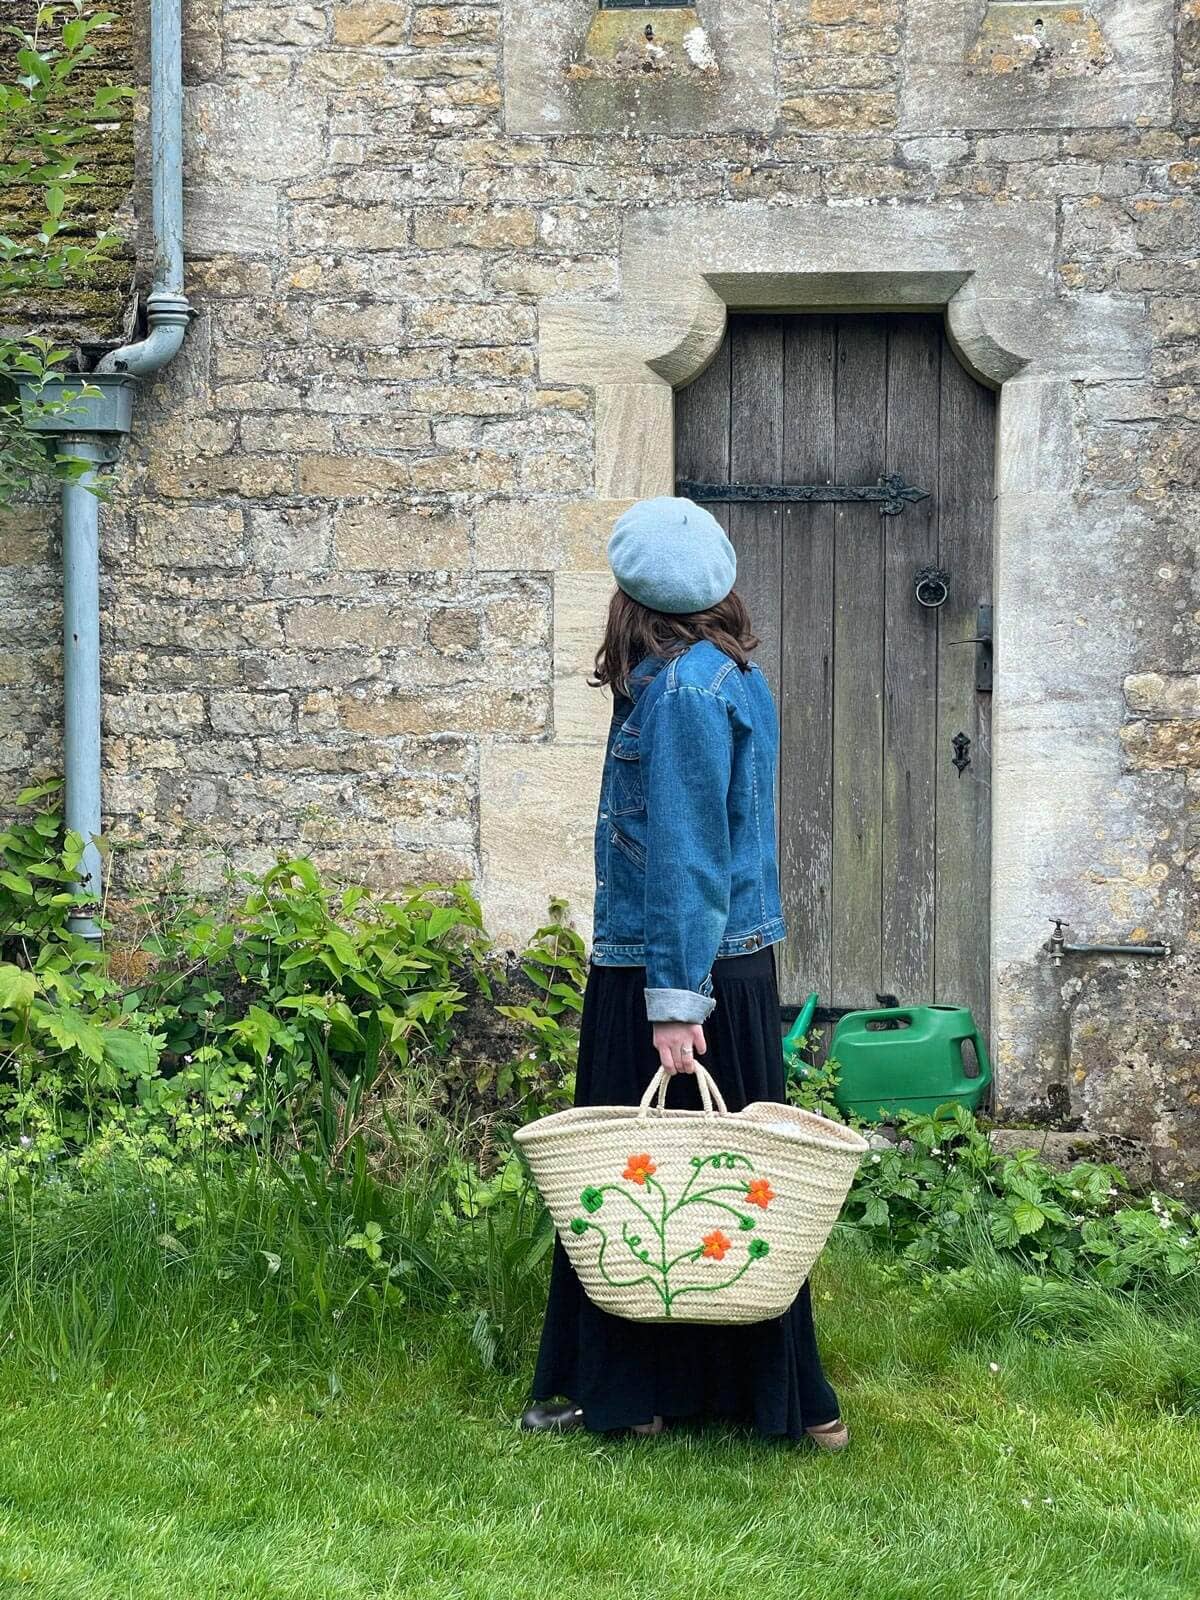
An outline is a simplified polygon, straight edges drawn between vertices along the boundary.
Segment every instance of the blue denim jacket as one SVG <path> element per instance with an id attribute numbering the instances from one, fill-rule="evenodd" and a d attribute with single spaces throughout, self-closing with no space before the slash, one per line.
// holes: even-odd
<path id="1" fill-rule="evenodd" d="M 645 657 L 631 676 L 631 695 L 617 694 L 607 745 L 595 836 L 596 885 L 592 960 L 596 965 L 646 966 L 646 1013 L 651 1021 L 702 1022 L 714 1007 L 710 969 L 715 958 L 745 953 L 784 938 L 775 845 L 774 781 L 779 725 L 767 680 L 755 664 L 745 672 L 713 645 L 703 640 L 672 660 Z"/>

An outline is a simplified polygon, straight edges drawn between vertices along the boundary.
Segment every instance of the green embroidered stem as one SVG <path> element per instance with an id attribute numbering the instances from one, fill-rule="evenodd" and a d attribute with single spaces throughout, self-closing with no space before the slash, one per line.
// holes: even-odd
<path id="1" fill-rule="evenodd" d="M 703 1201 L 731 1212 L 741 1218 L 744 1214 L 736 1211 L 725 1202 L 710 1200 L 706 1198 L 716 1193 L 731 1192 L 745 1196 L 747 1192 L 747 1185 L 717 1185 L 688 1197 L 685 1189 L 684 1196 L 671 1209 L 667 1214 L 668 1217 L 688 1205 Z"/>
<path id="2" fill-rule="evenodd" d="M 664 1289 L 656 1283 L 653 1272 L 644 1275 L 633 1280 L 621 1280 L 613 1278 L 606 1269 L 604 1264 L 605 1252 L 609 1243 L 608 1235 L 597 1224 L 586 1223 L 584 1231 L 593 1230 L 600 1234 L 601 1243 L 597 1259 L 597 1268 L 601 1275 L 610 1286 L 621 1288 L 633 1288 L 647 1282 L 653 1283 L 660 1296 L 664 1295 Z"/>
<path id="3" fill-rule="evenodd" d="M 669 1315 L 670 1309 L 670 1304 L 676 1299 L 690 1293 L 714 1293 L 719 1292 L 731 1286 L 741 1278 L 752 1264 L 752 1258 L 748 1258 L 741 1268 L 729 1279 L 720 1283 L 688 1285 L 676 1290 L 669 1292 L 667 1309 Z"/>

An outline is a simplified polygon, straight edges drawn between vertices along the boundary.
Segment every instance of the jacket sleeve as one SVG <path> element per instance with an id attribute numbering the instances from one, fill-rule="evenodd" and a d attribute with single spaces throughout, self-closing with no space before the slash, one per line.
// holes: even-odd
<path id="1" fill-rule="evenodd" d="M 647 849 L 645 903 L 646 1011 L 650 1021 L 702 1022 L 714 1008 L 710 971 L 728 921 L 731 871 L 728 795 L 732 765 L 732 732 L 725 702 L 709 690 L 683 684 L 661 695 L 641 731 L 641 759 L 647 811 Z"/>

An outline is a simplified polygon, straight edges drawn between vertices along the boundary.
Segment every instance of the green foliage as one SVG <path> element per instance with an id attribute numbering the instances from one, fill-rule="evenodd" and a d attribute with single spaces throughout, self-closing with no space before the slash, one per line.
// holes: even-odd
<path id="1" fill-rule="evenodd" d="M 828 1057 L 823 1064 L 817 1065 L 806 1059 L 806 1052 L 813 1049 L 819 1037 L 819 1030 L 813 1029 L 807 1033 L 785 1045 L 786 1090 L 788 1101 L 799 1108 L 836 1120 L 845 1120 L 836 1103 L 835 1094 L 839 1077 L 836 1057 Z"/>
<path id="2" fill-rule="evenodd" d="M 545 1114 L 572 1102 L 578 1050 L 578 1017 L 582 1010 L 586 971 L 586 953 L 582 937 L 566 923 L 566 902 L 552 898 L 549 922 L 536 930 L 521 959 L 521 969 L 534 990 L 534 997 L 525 1004 L 497 1005 L 497 1012 L 520 1024 L 528 1042 L 526 1051 L 516 1060 L 501 1066 L 496 1076 L 495 1090 L 504 1099 L 514 1094 L 530 1116 Z"/>
<path id="3" fill-rule="evenodd" d="M 165 1155 L 198 1144 L 287 1140 L 312 1146 L 331 1164 L 341 1161 L 366 1123 L 386 1115 L 379 1106 L 399 1072 L 449 1052 L 453 1022 L 485 948 L 478 906 L 466 885 L 421 887 L 398 899 L 377 900 L 360 887 L 333 889 L 304 858 L 282 860 L 259 878 L 242 873 L 216 903 L 185 899 L 136 946 L 99 951 L 62 925 L 81 842 L 65 832 L 54 808 L 57 786 L 48 785 L 20 797 L 39 808 L 33 819 L 12 825 L 0 843 L 0 1118 L 16 1138 L 4 1159 L 20 1164 L 87 1147 L 90 1154 L 129 1139 Z"/>
<path id="4" fill-rule="evenodd" d="M 862 1164 L 848 1203 L 847 1221 L 925 1274 L 970 1273 L 982 1239 L 990 1251 L 1039 1277 L 1090 1278 L 1106 1289 L 1161 1291 L 1200 1277 L 1200 1217 L 1176 1200 L 1156 1194 L 1131 1199 L 1125 1178 L 1115 1167 L 1084 1162 L 1060 1173 L 1026 1150 L 1005 1158 L 997 1154 L 969 1111 L 949 1103 L 932 1115 L 903 1118 L 899 1145 L 874 1149 Z"/>
<path id="5" fill-rule="evenodd" d="M 72 202 L 91 180 L 85 166 L 85 152 L 98 127 L 117 119 L 133 88 L 108 84 L 81 89 L 78 70 L 97 56 L 92 35 L 114 20 L 114 13 L 89 9 L 82 0 L 39 6 L 31 33 L 12 25 L 0 26 L 11 45 L 4 58 L 12 63 L 0 85 L 0 216 L 24 219 L 17 237 L 0 232 L 0 320 L 7 324 L 46 295 L 81 281 L 118 240 L 111 230 L 85 238 L 72 221 Z M 38 478 L 78 476 L 84 465 L 51 455 L 32 424 L 59 415 L 82 395 L 95 393 L 82 378 L 71 389 L 46 391 L 47 380 L 60 372 L 70 351 L 55 341 L 32 334 L 18 338 L 0 338 L 0 506 L 25 493 Z M 19 385 L 28 385 L 29 397 L 24 407 L 16 392 Z"/>

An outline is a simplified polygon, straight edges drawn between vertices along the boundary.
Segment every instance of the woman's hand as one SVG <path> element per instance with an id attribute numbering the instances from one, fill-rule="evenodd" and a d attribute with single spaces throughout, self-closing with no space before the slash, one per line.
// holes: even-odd
<path id="1" fill-rule="evenodd" d="M 678 1022 L 658 1022 L 653 1024 L 653 1042 L 658 1052 L 662 1068 L 670 1075 L 676 1072 L 695 1073 L 695 1056 L 703 1056 L 707 1046 L 701 1024 Z"/>

